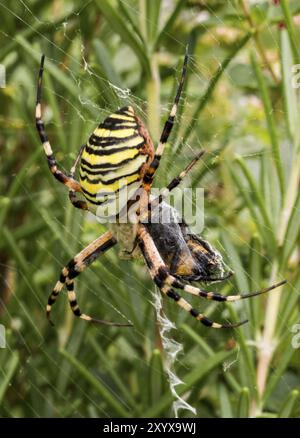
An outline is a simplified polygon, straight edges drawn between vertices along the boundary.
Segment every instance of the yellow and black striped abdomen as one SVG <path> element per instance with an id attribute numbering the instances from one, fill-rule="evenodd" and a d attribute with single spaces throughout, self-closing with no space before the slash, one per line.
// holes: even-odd
<path id="1" fill-rule="evenodd" d="M 114 210 L 116 215 L 141 185 L 141 178 L 153 157 L 154 149 L 148 133 L 143 124 L 135 114 L 133 108 L 129 106 L 123 108 L 112 114 L 101 123 L 94 131 L 90 137 L 82 153 L 80 171 L 80 183 L 83 194 L 92 210 L 97 211 L 97 215 L 102 216 L 106 215 L 107 208 L 110 208 L 110 216 Z M 126 192 L 126 196 L 119 195 Z"/>

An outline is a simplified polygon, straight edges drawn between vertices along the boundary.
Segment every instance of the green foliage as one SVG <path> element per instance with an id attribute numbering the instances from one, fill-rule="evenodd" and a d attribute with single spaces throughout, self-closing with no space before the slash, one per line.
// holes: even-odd
<path id="1" fill-rule="evenodd" d="M 298 309 L 300 281 L 299 264 L 300 206 L 299 183 L 300 172 L 299 93 L 292 85 L 290 70 L 299 59 L 299 2 L 281 1 L 279 6 L 268 2 L 237 2 L 173 1 L 166 9 L 164 0 L 100 0 L 83 5 L 71 0 L 60 2 L 30 0 L 26 4 L 1 1 L 0 63 L 6 67 L 6 88 L 0 88 L 1 195 L 0 200 L 0 318 L 6 329 L 7 348 L 0 350 L 0 416 L 93 417 L 173 416 L 171 392 L 166 371 L 166 357 L 161 345 L 151 293 L 154 287 L 142 263 L 121 261 L 114 248 L 75 281 L 81 308 L 96 317 L 121 322 L 132 321 L 134 328 L 94 327 L 73 319 L 64 293 L 54 308 L 55 328 L 51 328 L 45 319 L 45 303 L 62 267 L 78 251 L 104 231 L 105 227 L 71 206 L 65 189 L 50 176 L 34 124 L 36 81 L 40 54 L 47 54 L 43 102 L 47 132 L 58 160 L 64 169 L 69 169 L 78 149 L 98 122 L 127 101 L 136 106 L 156 141 L 171 103 L 188 40 L 191 55 L 186 86 L 175 128 L 162 163 L 157 183 L 161 187 L 179 172 L 197 151 L 204 147 L 207 151 L 202 163 L 193 172 L 190 185 L 206 188 L 204 237 L 218 248 L 235 274 L 232 280 L 207 287 L 228 294 L 260 288 L 284 278 L 289 282 L 281 291 L 238 304 L 228 305 L 192 300 L 207 315 L 216 320 L 238 320 L 248 316 L 249 324 L 231 332 L 206 329 L 164 299 L 165 312 L 178 328 L 169 335 L 184 347 L 173 368 L 183 383 L 177 386 L 177 393 L 196 409 L 199 417 L 299 417 L 299 350 L 292 348 L 292 326 L 300 322 Z M 179 411 L 180 416 L 191 416 L 189 411 Z"/>

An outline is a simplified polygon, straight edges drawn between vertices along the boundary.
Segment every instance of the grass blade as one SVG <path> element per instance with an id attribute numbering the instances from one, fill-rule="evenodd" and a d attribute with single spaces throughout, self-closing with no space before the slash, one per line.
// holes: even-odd
<path id="1" fill-rule="evenodd" d="M 264 203 L 264 200 L 258 187 L 254 180 L 254 179 L 250 172 L 248 167 L 245 162 L 241 157 L 237 156 L 235 160 L 239 166 L 243 173 L 248 183 L 252 193 L 254 197 L 254 201 L 259 210 L 262 217 L 262 223 L 264 223 L 266 235 L 267 237 L 266 242 L 269 242 L 273 253 L 276 251 L 276 241 L 272 224 Z"/>
<path id="2" fill-rule="evenodd" d="M 194 342 L 198 344 L 201 349 L 209 356 L 211 356 L 214 354 L 214 350 L 210 348 L 208 344 L 196 331 L 192 329 L 189 325 L 183 324 L 180 328 L 183 332 L 191 338 Z"/>
<path id="3" fill-rule="evenodd" d="M 243 387 L 239 397 L 238 406 L 238 413 L 237 417 L 240 418 L 248 418 L 249 414 L 250 399 L 249 394 L 249 390 L 246 386 L 244 389 Z"/>
<path id="4" fill-rule="evenodd" d="M 276 169 L 279 182 L 281 197 L 281 203 L 283 203 L 285 195 L 285 180 L 282 165 L 279 143 L 276 131 L 272 105 L 266 83 L 262 73 L 261 68 L 257 62 L 253 54 L 252 53 L 251 59 L 252 65 L 256 76 L 262 99 L 264 107 L 268 129 L 270 139 L 272 148 L 272 152 L 274 163 Z"/>
<path id="5" fill-rule="evenodd" d="M 247 43 L 253 35 L 253 32 L 248 32 L 242 39 L 235 43 L 234 47 L 229 55 L 222 62 L 215 73 L 212 77 L 207 87 L 205 92 L 200 99 L 198 104 L 191 118 L 191 122 L 186 130 L 183 135 L 183 139 L 181 145 L 178 149 L 177 153 L 179 153 L 182 147 L 182 145 L 186 143 L 193 132 L 198 120 L 200 114 L 206 105 L 217 85 L 224 72 L 230 63 L 238 53 Z"/>
<path id="6" fill-rule="evenodd" d="M 208 359 L 198 367 L 197 367 L 189 373 L 183 378 L 185 384 L 178 387 L 177 392 L 178 395 L 181 396 L 191 389 L 192 386 L 199 383 L 199 381 L 216 368 L 220 366 L 223 362 L 235 353 L 234 351 L 223 351 L 217 353 L 212 357 Z M 144 413 L 144 416 L 147 418 L 158 417 L 170 407 L 175 397 L 170 394 L 166 394 L 162 396 L 158 402 Z"/>
<path id="7" fill-rule="evenodd" d="M 299 138 L 299 126 L 298 128 L 299 114 L 297 100 L 297 95 L 291 79 L 291 74 L 293 65 L 293 61 L 288 37 L 286 29 L 282 29 L 280 33 L 280 37 L 281 51 L 280 49 L 281 59 L 282 77 L 283 81 L 282 86 L 284 98 L 285 115 L 287 120 L 287 125 L 292 139 L 297 143 L 297 138 Z"/>
<path id="8" fill-rule="evenodd" d="M 219 391 L 220 406 L 221 412 L 221 417 L 224 418 L 233 418 L 233 413 L 231 404 L 230 399 L 227 388 L 222 384 L 220 384 Z"/>
<path id="9" fill-rule="evenodd" d="M 95 52 L 95 56 L 98 66 L 101 66 L 101 70 L 102 70 L 107 80 L 117 87 L 122 88 L 122 81 L 120 77 L 112 64 L 111 57 L 104 44 L 99 40 L 93 40 L 93 47 Z"/>
<path id="10" fill-rule="evenodd" d="M 271 376 L 267 383 L 263 396 L 263 404 L 265 404 L 283 375 L 285 370 L 290 362 L 292 357 L 295 353 L 295 349 L 291 348 L 290 339 L 288 339 L 284 346 L 285 347 L 281 346 L 280 350 L 281 350 L 280 362 L 277 363 L 277 367 L 273 371 Z"/>
<path id="11" fill-rule="evenodd" d="M 172 29 L 175 22 L 181 11 L 181 10 L 185 4 L 185 0 L 178 0 L 177 4 L 176 5 L 159 34 L 156 41 L 154 48 L 154 51 L 158 49 L 162 43 L 163 39 L 167 36 L 168 36 Z"/>
<path id="12" fill-rule="evenodd" d="M 130 46 L 138 58 L 147 76 L 151 76 L 151 70 L 150 65 L 145 49 L 136 37 L 136 35 L 128 29 L 127 24 L 119 13 L 118 13 L 116 8 L 112 6 L 111 2 L 108 0 L 97 0 L 96 3 L 98 7 L 104 15 L 114 30 L 128 46 Z"/>
<path id="13" fill-rule="evenodd" d="M 73 366 L 79 373 L 91 386 L 107 403 L 117 414 L 124 418 L 129 417 L 129 412 L 126 410 L 124 408 L 120 401 L 115 398 L 104 384 L 98 379 L 80 362 L 67 351 L 63 349 L 60 352 Z"/>
<path id="14" fill-rule="evenodd" d="M 6 363 L 4 367 L 5 368 L 1 367 L 1 373 L 3 376 L 2 380 L 1 378 L 0 389 L 0 405 L 2 402 L 5 394 L 11 382 L 12 378 L 16 371 L 19 363 L 19 357 L 18 353 L 14 352 Z"/>
<path id="15" fill-rule="evenodd" d="M 163 364 L 163 361 L 161 353 L 158 349 L 155 349 L 152 354 L 149 367 L 149 404 L 150 406 L 155 404 L 157 400 L 159 400 L 166 391 L 166 381 Z"/>
<path id="16" fill-rule="evenodd" d="M 295 63 L 299 63 L 299 59 L 298 41 L 295 30 L 293 22 L 293 18 L 287 1 L 285 0 L 281 0 L 280 5 L 282 9 L 285 20 L 285 22 L 290 41 L 292 51 L 293 53 Z"/>
<path id="17" fill-rule="evenodd" d="M 252 217 L 253 222 L 257 228 L 257 232 L 263 237 L 263 241 L 272 253 L 274 250 L 274 238 L 270 239 L 269 234 L 270 236 L 270 230 L 266 227 L 264 222 L 257 210 L 257 208 L 252 199 L 247 188 L 246 188 L 243 180 L 239 174 L 232 169 L 231 163 L 226 161 L 226 163 L 235 186 L 238 190 L 240 195 L 243 200 L 243 204 L 247 207 Z"/>
<path id="18" fill-rule="evenodd" d="M 297 242 L 300 231 L 300 193 L 299 191 L 296 200 L 292 209 L 290 218 L 288 222 L 285 236 L 284 241 L 282 259 L 282 263 L 283 267 L 287 263 L 290 256 L 295 247 L 296 242 Z"/>
<path id="19" fill-rule="evenodd" d="M 150 47 L 152 45 L 156 38 L 158 31 L 159 24 L 159 20 L 161 4 L 161 0 L 146 0 L 146 18 L 147 38 L 150 43 Z"/>
<path id="20" fill-rule="evenodd" d="M 88 340 L 94 350 L 97 354 L 101 362 L 113 380 L 116 385 L 119 389 L 123 396 L 131 406 L 132 409 L 136 410 L 136 404 L 128 388 L 124 384 L 122 380 L 116 371 L 110 365 L 110 361 L 108 357 L 92 335 L 88 335 Z"/>
<path id="21" fill-rule="evenodd" d="M 262 250 L 262 246 L 261 241 L 258 235 L 254 234 L 250 244 L 249 252 L 250 264 L 250 289 L 254 290 L 262 284 L 262 256 L 261 258 Z M 262 315 L 261 302 L 257 299 L 249 300 L 251 326 L 255 327 L 254 334 L 255 339 L 259 334 L 259 328 Z"/>
<path id="22" fill-rule="evenodd" d="M 289 393 L 289 394 L 286 399 L 283 403 L 280 409 L 278 414 L 278 418 L 287 418 L 291 417 L 292 412 L 296 402 L 299 397 L 299 391 L 295 389 Z"/>

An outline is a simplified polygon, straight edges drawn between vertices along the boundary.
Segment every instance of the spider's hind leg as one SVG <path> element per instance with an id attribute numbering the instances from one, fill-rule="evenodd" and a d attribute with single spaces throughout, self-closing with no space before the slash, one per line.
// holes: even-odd
<path id="1" fill-rule="evenodd" d="M 95 319 L 86 314 L 82 313 L 78 305 L 74 287 L 74 279 L 82 272 L 98 257 L 104 252 L 114 246 L 117 242 L 110 231 L 108 231 L 91 243 L 73 258 L 62 270 L 60 279 L 56 284 L 54 289 L 48 298 L 47 311 L 47 317 L 51 323 L 50 315 L 52 307 L 65 284 L 68 292 L 68 297 L 71 308 L 74 315 L 88 321 L 102 324 L 119 326 L 128 325 L 130 324 L 121 324 Z"/>
<path id="2" fill-rule="evenodd" d="M 223 324 L 212 321 L 206 317 L 206 316 L 195 309 L 176 291 L 171 286 L 178 287 L 179 283 L 177 285 L 177 279 L 170 274 L 168 269 L 163 261 L 159 252 L 151 236 L 144 225 L 140 224 L 138 231 L 138 238 L 139 246 L 143 255 L 149 270 L 151 277 L 162 293 L 175 301 L 181 308 L 190 313 L 190 314 L 204 325 L 214 328 L 235 328 L 247 322 L 248 321 L 242 321 L 235 324 Z"/>
<path id="3" fill-rule="evenodd" d="M 46 308 L 46 312 L 47 318 L 51 324 L 52 325 L 54 325 L 50 318 L 50 316 L 53 304 L 55 303 L 59 295 L 65 284 L 68 273 L 68 268 L 64 267 L 61 272 L 59 282 L 58 280 L 53 290 L 49 296 L 48 299 Z"/>
<path id="4" fill-rule="evenodd" d="M 226 296 L 218 293 L 205 291 L 205 290 L 198 288 L 188 284 L 184 284 L 181 280 L 176 279 L 171 283 L 175 287 L 181 289 L 190 294 L 214 301 L 223 301 L 231 302 L 253 297 L 261 295 L 266 293 L 287 283 L 286 280 L 281 281 L 266 288 L 256 291 L 233 295 Z"/>

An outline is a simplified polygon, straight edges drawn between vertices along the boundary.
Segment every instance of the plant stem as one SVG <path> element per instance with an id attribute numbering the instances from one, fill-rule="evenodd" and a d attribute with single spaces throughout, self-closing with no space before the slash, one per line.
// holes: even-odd
<path id="1" fill-rule="evenodd" d="M 266 67 L 269 71 L 275 83 L 279 85 L 280 81 L 277 77 L 270 63 L 266 54 L 263 46 L 261 43 L 259 34 L 255 23 L 251 15 L 250 9 L 248 3 L 244 0 L 240 0 L 240 4 L 246 18 L 249 23 L 249 24 L 253 30 L 255 30 L 254 36 L 254 40 L 258 51 Z"/>
<path id="2" fill-rule="evenodd" d="M 139 0 L 139 22 L 141 33 L 145 41 L 146 41 L 147 36 L 146 19 L 147 21 L 146 14 L 146 7 L 145 0 Z"/>
<path id="3" fill-rule="evenodd" d="M 275 293 L 269 295 L 266 308 L 264 329 L 260 345 L 260 349 L 258 354 L 257 377 L 257 386 L 260 397 L 264 394 L 269 368 L 277 342 L 275 334 L 277 319 L 280 304 L 281 292 L 280 290 Z M 278 243 L 279 247 L 283 245 L 289 220 L 292 212 L 297 194 L 300 175 L 300 158 L 298 157 L 294 161 L 290 174 L 287 192 L 287 196 L 280 217 L 278 235 Z M 278 273 L 284 271 L 284 266 L 279 266 L 279 262 L 276 262 L 273 267 L 271 278 L 271 283 L 275 282 Z"/>
<path id="4" fill-rule="evenodd" d="M 279 141 L 277 136 L 275 120 L 273 114 L 273 109 L 271 100 L 264 76 L 263 75 L 262 71 L 253 54 L 251 54 L 251 61 L 257 80 L 258 84 L 261 94 L 262 101 L 264 106 L 265 113 L 272 151 L 273 160 L 275 165 L 278 177 L 279 184 L 281 196 L 281 202 L 283 205 L 285 198 L 286 193 L 285 190 L 285 177 L 282 165 L 281 153 Z"/>
<path id="5" fill-rule="evenodd" d="M 160 80 L 158 64 L 157 55 L 152 53 L 150 64 L 151 68 L 151 76 L 147 83 L 146 89 L 147 93 L 148 111 L 147 113 L 148 117 L 147 123 L 149 132 L 151 136 L 155 142 L 159 139 L 160 131 Z"/>
<path id="6" fill-rule="evenodd" d="M 291 13 L 290 9 L 286 0 L 281 0 L 280 3 L 281 8 L 283 12 L 285 20 L 285 24 L 287 29 L 294 58 L 295 62 L 299 64 L 299 58 L 298 43 L 297 38 L 294 27 L 292 14 Z"/>
<path id="7" fill-rule="evenodd" d="M 298 191 L 298 186 L 300 178 L 300 156 L 295 157 L 292 168 L 290 172 L 290 176 L 288 186 L 286 192 L 286 196 L 282 211 L 279 225 L 278 242 L 279 247 L 283 246 L 288 223 L 293 210 Z"/>
<path id="8" fill-rule="evenodd" d="M 265 314 L 265 322 L 262 337 L 260 341 L 258 353 L 257 376 L 256 382 L 259 396 L 262 397 L 264 392 L 268 375 L 270 363 L 274 352 L 275 351 L 277 342 L 274 336 L 280 302 L 281 293 L 280 289 L 273 294 L 269 294 Z M 275 282 L 278 274 L 278 262 L 274 262 L 270 281 L 270 285 Z M 252 408 L 252 414 L 257 415 L 256 409 L 257 409 L 255 404 Z"/>

